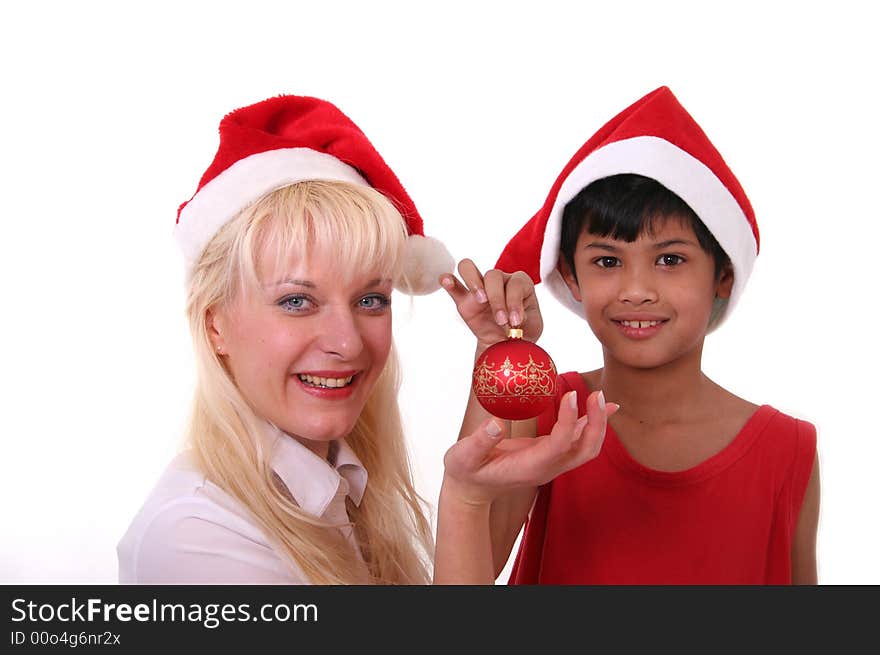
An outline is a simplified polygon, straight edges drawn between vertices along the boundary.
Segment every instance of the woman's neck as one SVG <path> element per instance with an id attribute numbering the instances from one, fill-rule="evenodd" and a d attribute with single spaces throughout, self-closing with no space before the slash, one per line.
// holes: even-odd
<path id="1" fill-rule="evenodd" d="M 330 446 L 332 442 L 328 441 L 322 441 L 310 440 L 300 437 L 288 434 L 287 435 L 288 437 L 293 439 L 322 459 L 329 461 L 331 452 Z"/>

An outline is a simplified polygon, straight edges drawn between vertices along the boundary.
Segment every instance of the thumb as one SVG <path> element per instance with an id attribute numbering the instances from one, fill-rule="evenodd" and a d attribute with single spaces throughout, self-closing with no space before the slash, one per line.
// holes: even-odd
<path id="1" fill-rule="evenodd" d="M 479 428 L 469 435 L 461 439 L 455 446 L 455 459 L 462 468 L 473 471 L 479 468 L 485 461 L 489 453 L 495 448 L 505 435 L 505 427 L 502 421 L 492 418 L 483 423 Z"/>

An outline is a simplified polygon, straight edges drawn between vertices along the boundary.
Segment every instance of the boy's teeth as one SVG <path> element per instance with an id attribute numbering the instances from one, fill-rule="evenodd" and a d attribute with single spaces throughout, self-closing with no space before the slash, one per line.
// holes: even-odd
<path id="1" fill-rule="evenodd" d="M 620 321 L 624 326 L 634 328 L 643 328 L 652 327 L 662 322 L 660 321 Z"/>
<path id="2" fill-rule="evenodd" d="M 307 374 L 299 374 L 298 376 L 300 380 L 310 385 L 328 388 L 337 388 L 346 386 L 351 383 L 353 376 L 342 378 L 329 378 L 312 376 Z"/>

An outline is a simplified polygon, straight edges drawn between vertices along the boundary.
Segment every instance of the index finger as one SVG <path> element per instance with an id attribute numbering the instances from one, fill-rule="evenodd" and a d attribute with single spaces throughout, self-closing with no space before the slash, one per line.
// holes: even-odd
<path id="1" fill-rule="evenodd" d="M 505 286 L 506 302 L 510 317 L 510 324 L 513 328 L 518 326 L 525 320 L 525 300 L 534 294 L 534 284 L 528 274 L 522 271 L 517 271 L 510 276 Z"/>
<path id="2" fill-rule="evenodd" d="M 486 302 L 486 295 L 483 275 L 481 274 L 479 269 L 471 259 L 465 258 L 458 263 L 458 271 L 467 287 L 477 298 L 480 303 Z"/>
<path id="3" fill-rule="evenodd" d="M 440 284 L 445 289 L 456 304 L 456 306 L 461 307 L 462 303 L 466 301 L 470 295 L 467 287 L 454 275 L 450 273 L 445 273 L 440 278 Z"/>

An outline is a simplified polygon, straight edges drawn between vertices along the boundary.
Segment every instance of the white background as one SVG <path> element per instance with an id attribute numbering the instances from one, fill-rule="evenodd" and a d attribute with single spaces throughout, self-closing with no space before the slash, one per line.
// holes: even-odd
<path id="1" fill-rule="evenodd" d="M 0 11 L 2 232 L 0 346 L 2 350 L 0 582 L 116 582 L 115 544 L 179 442 L 193 383 L 192 357 L 183 312 L 182 267 L 172 234 L 177 204 L 189 198 L 217 148 L 217 124 L 225 112 L 282 92 L 326 97 L 358 123 L 397 173 L 421 210 L 428 233 L 444 240 L 456 258 L 471 257 L 483 268 L 492 266 L 503 244 L 542 203 L 555 177 L 581 143 L 614 114 L 658 85 L 667 84 L 710 136 L 742 182 L 757 212 L 762 250 L 742 301 L 726 325 L 706 340 L 706 374 L 736 393 L 814 422 L 818 428 L 823 493 L 819 537 L 821 583 L 880 584 L 877 399 L 878 211 L 877 44 L 865 3 L 686 3 L 672 2 L 392 3 L 372 2 L 51 3 L 6 3 Z M 395 329 L 406 373 L 402 399 L 419 492 L 436 503 L 444 452 L 456 435 L 470 375 L 473 342 L 443 292 L 413 300 L 396 297 Z M 598 367 L 601 353 L 585 326 L 541 292 L 547 328 L 542 342 L 562 370 Z"/>

